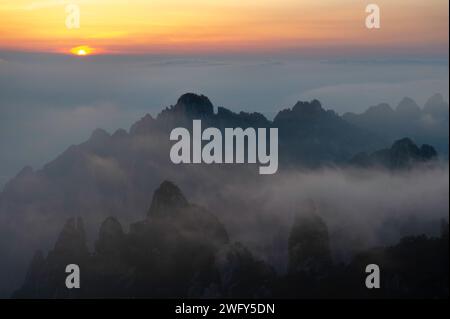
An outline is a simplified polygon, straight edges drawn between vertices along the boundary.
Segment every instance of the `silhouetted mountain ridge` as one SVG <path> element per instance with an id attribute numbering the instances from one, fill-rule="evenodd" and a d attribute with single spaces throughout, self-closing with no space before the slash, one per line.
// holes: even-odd
<path id="1" fill-rule="evenodd" d="M 60 234 L 54 249 L 45 257 L 42 251 L 37 251 L 33 257 L 22 285 L 14 294 L 15 298 L 175 298 L 375 298 L 383 297 L 400 298 L 448 298 L 448 223 L 443 220 L 441 237 L 433 238 L 421 236 L 403 238 L 399 244 L 389 247 L 379 247 L 360 252 L 346 265 L 336 263 L 332 260 L 328 227 L 313 202 L 303 211 L 297 212 L 288 241 L 288 273 L 277 274 L 270 265 L 254 256 L 252 252 L 241 243 L 230 243 L 226 232 L 219 220 L 206 210 L 203 213 L 210 216 L 207 223 L 198 215 L 186 222 L 188 211 L 199 207 L 188 202 L 175 184 L 166 181 L 155 191 L 151 206 L 160 207 L 155 201 L 169 204 L 163 206 L 165 215 L 149 214 L 144 221 L 133 224 L 128 233 L 124 233 L 121 225 L 115 218 L 109 217 L 102 223 L 93 253 L 88 252 L 81 219 L 69 219 Z M 374 262 L 383 269 L 382 289 L 371 291 L 364 286 L 365 266 Z M 65 284 L 65 267 L 68 263 L 80 265 L 82 280 L 80 289 L 66 289 Z M 221 234 L 209 231 L 222 227 Z"/>
<path id="2" fill-rule="evenodd" d="M 379 135 L 392 143 L 392 142 L 406 136 L 413 139 L 419 143 L 427 143 L 432 145 L 442 154 L 448 156 L 449 113 L 449 107 L 441 94 L 435 94 L 427 100 L 423 108 L 420 108 L 413 99 L 406 97 L 402 99 L 395 109 L 385 103 L 370 107 L 368 110 L 360 114 L 350 113 L 343 114 L 343 119 L 357 126 L 368 130 Z"/>
<path id="3" fill-rule="evenodd" d="M 33 258 L 23 285 L 14 295 L 20 298 L 30 298 L 117 297 L 203 297 L 247 295 L 252 297 L 263 296 L 265 286 L 274 273 L 270 266 L 256 259 L 247 249 L 238 243 L 230 244 L 226 230 L 217 218 L 204 208 L 188 203 L 178 187 L 170 182 L 164 181 L 154 193 L 149 215 L 144 220 L 132 224 L 128 233 L 124 233 L 121 225 L 114 217 L 108 217 L 101 225 L 93 254 L 88 252 L 81 219 L 69 219 L 60 234 L 54 249 L 45 258 L 39 250 Z M 74 263 L 80 266 L 83 276 L 82 288 L 71 290 L 65 288 L 65 263 Z"/>
<path id="4" fill-rule="evenodd" d="M 38 245 L 48 247 L 53 242 L 55 229 L 69 217 L 82 215 L 88 225 L 99 225 L 108 216 L 115 216 L 129 223 L 148 210 L 149 195 L 158 185 L 159 181 L 169 179 L 189 186 L 188 191 L 193 193 L 212 188 L 219 183 L 238 182 L 258 178 L 258 170 L 251 165 L 173 165 L 169 157 L 171 143 L 168 136 L 174 127 L 184 126 L 190 128 L 193 118 L 201 118 L 203 127 L 212 126 L 222 129 L 229 127 L 279 127 L 279 171 L 290 169 L 311 169 L 346 164 L 356 154 L 362 152 L 372 153 L 389 145 L 381 132 L 375 133 L 348 121 L 331 110 L 325 110 L 319 101 L 300 102 L 279 112 L 272 122 L 259 113 L 235 112 L 219 106 L 216 113 L 210 100 L 205 96 L 189 93 L 179 98 L 175 105 L 167 108 L 155 117 L 147 114 L 131 126 L 129 132 L 121 129 L 111 134 L 101 129 L 95 130 L 87 141 L 70 147 L 40 169 L 27 168 L 6 184 L 0 195 L 0 215 L 3 221 L 0 225 L 0 231 L 32 250 Z M 188 203 L 184 221 L 195 229 L 194 221 L 203 220 L 205 225 L 213 222 L 203 209 Z M 13 261 L 17 258 L 15 250 L 4 244 L 4 259 Z M 438 96 L 427 105 L 428 112 L 436 113 L 442 107 L 434 107 L 442 100 Z M 41 232 L 24 233 L 20 229 L 30 226 L 31 222 L 35 230 L 46 229 Z M 425 119 L 434 124 L 435 116 Z M 222 230 L 218 227 L 211 230 L 220 234 Z M 86 229 L 87 233 L 92 234 L 92 229 Z M 143 223 L 136 226 L 148 227 Z M 400 137 L 409 136 L 403 133 Z M 447 136 L 443 141 L 449 141 Z M 150 208 L 149 216 L 153 214 Z"/>
<path id="5" fill-rule="evenodd" d="M 390 169 L 409 169 L 420 164 L 425 164 L 437 159 L 438 155 L 436 151 L 431 145 L 424 144 L 419 148 L 410 138 L 404 138 L 397 141 L 389 148 L 379 150 L 371 154 L 363 153 L 356 154 L 350 162 L 353 165 L 364 167 L 369 167 L 373 166 L 384 167 Z"/>

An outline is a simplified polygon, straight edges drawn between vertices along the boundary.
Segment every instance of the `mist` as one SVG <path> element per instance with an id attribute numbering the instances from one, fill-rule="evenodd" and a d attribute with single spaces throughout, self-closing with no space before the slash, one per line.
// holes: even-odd
<path id="1" fill-rule="evenodd" d="M 0 52 L 0 150 L 0 188 L 26 165 L 39 168 L 71 145 L 86 139 L 94 129 L 101 127 L 112 133 L 117 128 L 127 128 L 135 121 L 147 113 L 155 115 L 164 107 L 175 103 L 178 97 L 185 92 L 195 92 L 205 94 L 218 106 L 224 106 L 235 111 L 259 111 L 271 119 L 281 109 L 292 106 L 299 100 L 320 99 L 326 107 L 341 113 L 350 111 L 361 112 L 369 106 L 384 102 L 396 105 L 403 96 L 411 96 L 422 106 L 428 97 L 439 91 L 448 100 L 448 61 L 444 59 L 367 59 L 355 58 L 351 61 L 339 59 L 314 59 L 297 56 L 95 56 L 80 59 L 61 55 Z"/>
<path id="2" fill-rule="evenodd" d="M 328 224 L 334 258 L 339 262 L 344 262 L 356 252 L 372 247 L 395 244 L 401 237 L 420 234 L 439 235 L 441 219 L 448 220 L 449 202 L 449 176 L 448 165 L 432 168 L 419 168 L 405 172 L 394 173 L 380 169 L 366 170 L 331 168 L 312 171 L 285 171 L 272 178 L 248 179 L 239 182 L 227 184 L 223 187 L 217 186 L 211 194 L 206 189 L 191 196 L 193 202 L 202 203 L 216 213 L 225 224 L 233 239 L 243 242 L 262 258 L 268 260 L 279 270 L 284 270 L 286 258 L 282 260 L 276 259 L 287 255 L 287 238 L 295 215 L 311 213 L 310 202 L 314 202 L 315 212 Z M 217 202 L 217 198 L 224 199 Z M 284 247 L 284 251 L 279 250 Z"/>
<path id="3" fill-rule="evenodd" d="M 448 221 L 449 203 L 449 171 L 447 162 L 429 167 L 418 167 L 412 170 L 396 172 L 378 169 L 330 168 L 314 170 L 285 170 L 271 176 L 259 176 L 252 166 L 240 166 L 231 168 L 198 166 L 161 168 L 151 179 L 155 188 L 165 179 L 169 179 L 179 186 L 189 202 L 203 206 L 216 215 L 226 228 L 232 242 L 238 241 L 249 247 L 255 255 L 271 264 L 280 273 L 286 272 L 287 256 L 287 241 L 295 215 L 311 213 L 313 202 L 315 213 L 321 217 L 328 226 L 333 257 L 335 262 L 345 263 L 355 254 L 368 248 L 396 244 L 403 236 L 425 234 L 438 237 L 442 218 Z M 3 273 L 8 272 L 8 279 L 4 278 L 3 294 L 8 294 L 23 281 L 26 266 L 35 249 L 49 250 L 66 220 L 70 216 L 83 216 L 91 249 L 101 222 L 110 214 L 118 218 L 126 231 L 132 222 L 144 219 L 151 202 L 151 194 L 148 194 L 146 204 L 131 207 L 119 216 L 104 208 L 94 197 L 85 199 L 81 206 L 87 209 L 77 212 L 60 214 L 56 211 L 36 213 L 37 206 L 32 206 L 20 216 L 1 216 L 3 228 L 0 248 L 5 259 L 1 266 Z M 112 187 L 126 177 L 115 162 L 92 156 L 91 161 L 103 184 L 102 189 Z M 111 198 L 111 206 L 120 206 L 120 198 Z"/>

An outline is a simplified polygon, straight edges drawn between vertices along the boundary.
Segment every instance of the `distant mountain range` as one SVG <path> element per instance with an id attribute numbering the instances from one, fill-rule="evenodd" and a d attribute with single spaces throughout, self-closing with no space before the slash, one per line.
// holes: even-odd
<path id="1" fill-rule="evenodd" d="M 440 126 L 425 144 L 431 144 L 426 151 L 434 154 L 434 142 L 448 145 L 448 135 L 436 135 L 446 124 L 448 133 L 448 108 L 444 110 L 444 104 L 439 96 L 432 97 L 423 112 L 407 98 L 394 112 L 387 106 L 375 107 L 360 115 L 347 114 L 342 117 L 330 110 L 324 110 L 319 101 L 299 102 L 291 108 L 280 111 L 271 122 L 259 113 L 233 112 L 220 106 L 215 113 L 213 105 L 206 96 L 189 93 L 180 97 L 176 104 L 166 108 L 155 118 L 148 114 L 131 126 L 129 132 L 119 129 L 112 135 L 101 129 L 95 130 L 86 142 L 71 146 L 57 158 L 36 171 L 29 167 L 24 168 L 17 176 L 7 183 L 0 195 L 0 216 L 21 215 L 20 211 L 38 207 L 44 212 L 57 211 L 61 214 L 76 214 L 80 211 L 107 211 L 118 212 L 142 209 L 147 201 L 147 194 L 156 187 L 159 181 L 175 176 L 194 181 L 205 175 L 214 176 L 241 176 L 243 171 L 250 174 L 244 165 L 203 165 L 193 166 L 172 164 L 169 158 L 170 147 L 169 134 L 174 127 L 190 127 L 193 119 L 201 119 L 203 127 L 212 126 L 222 129 L 229 127 L 279 127 L 279 158 L 281 170 L 292 167 L 305 169 L 316 168 L 326 165 L 346 165 L 353 163 L 356 155 L 369 154 L 389 147 L 407 131 L 415 134 L 420 142 L 428 136 L 415 131 L 416 122 L 411 121 L 406 114 L 415 114 L 414 118 L 423 116 Z M 394 120 L 404 121 L 396 136 L 391 129 Z M 407 152 L 406 157 L 414 154 L 403 148 Z M 399 114 L 405 114 L 404 120 Z M 412 128 L 407 130 L 409 122 Z M 390 125 L 383 126 L 383 121 Z M 384 114 L 394 114 L 389 117 Z M 378 127 L 378 132 L 372 127 Z"/>
<path id="2" fill-rule="evenodd" d="M 271 122 L 260 113 L 234 112 L 219 106 L 216 113 L 210 100 L 206 96 L 189 93 L 180 97 L 175 105 L 166 108 L 155 118 L 148 114 L 132 125 L 129 131 L 121 129 L 111 134 L 101 129 L 95 130 L 87 141 L 70 147 L 58 157 L 37 171 L 27 167 L 6 184 L 0 195 L 0 233 L 9 241 L 0 241 L 0 251 L 5 260 L 11 260 L 11 264 L 18 258 L 15 246 L 8 243 L 12 241 L 23 247 L 23 252 L 51 244 L 55 232 L 67 217 L 82 215 L 89 225 L 97 225 L 108 216 L 119 216 L 126 222 L 134 221 L 148 205 L 148 195 L 165 179 L 176 180 L 192 190 L 215 187 L 225 180 L 257 178 L 255 168 L 248 169 L 248 165 L 185 165 L 177 166 L 170 162 L 169 153 L 170 147 L 169 134 L 172 128 L 180 126 L 190 127 L 193 119 L 201 119 L 204 126 L 212 126 L 222 129 L 229 127 L 279 127 L 279 149 L 280 171 L 292 168 L 307 169 L 339 165 L 349 165 L 356 154 L 363 152 L 369 154 L 388 147 L 397 139 L 410 136 L 421 143 L 438 144 L 443 150 L 446 142 L 448 150 L 448 110 L 439 95 L 431 98 L 424 109 L 416 108 L 411 100 L 406 100 L 394 112 L 387 106 L 375 107 L 360 115 L 348 114 L 340 116 L 333 111 L 324 109 L 319 101 L 299 102 L 291 108 L 280 111 Z M 434 153 L 427 147 L 426 152 Z M 397 129 L 395 123 L 401 123 Z"/>
<path id="3" fill-rule="evenodd" d="M 368 110 L 361 114 L 347 113 L 342 116 L 343 119 L 359 127 L 370 131 L 391 142 L 404 137 L 408 137 L 421 144 L 425 143 L 433 145 L 440 153 L 448 157 L 449 111 L 449 105 L 444 100 L 441 94 L 436 94 L 428 99 L 423 108 L 419 107 L 415 101 L 410 98 L 405 98 L 399 103 L 395 109 L 385 103 L 370 107 Z"/>
<path id="4" fill-rule="evenodd" d="M 299 102 L 290 109 L 284 109 L 277 114 L 272 122 L 259 113 L 233 112 L 223 107 L 218 107 L 215 114 L 213 105 L 207 97 L 189 93 L 180 97 L 176 104 L 163 110 L 155 119 L 147 115 L 131 127 L 130 136 L 143 135 L 168 134 L 172 128 L 180 126 L 185 127 L 192 127 L 192 119 L 201 119 L 204 127 L 210 126 L 222 129 L 229 127 L 240 127 L 244 128 L 251 127 L 279 127 L 279 143 L 280 153 L 279 158 L 282 164 L 293 166 L 316 167 L 326 164 L 342 163 L 346 161 L 357 152 L 364 150 L 370 151 L 386 145 L 387 141 L 364 129 L 348 123 L 333 111 L 324 109 L 319 101 L 315 100 L 308 102 Z"/>

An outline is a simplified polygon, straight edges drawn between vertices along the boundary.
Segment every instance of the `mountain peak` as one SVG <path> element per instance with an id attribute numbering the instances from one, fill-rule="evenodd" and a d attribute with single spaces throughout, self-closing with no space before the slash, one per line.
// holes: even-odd
<path id="1" fill-rule="evenodd" d="M 391 147 L 390 151 L 391 159 L 390 157 L 391 166 L 395 168 L 401 168 L 408 167 L 414 162 L 426 162 L 431 160 L 437 157 L 437 153 L 433 147 L 429 145 L 425 144 L 419 148 L 411 139 L 407 138 L 403 138 L 395 142 Z"/>
<path id="2" fill-rule="evenodd" d="M 390 105 L 386 103 L 380 103 L 380 104 L 373 106 L 369 107 L 367 111 L 365 113 L 367 114 L 383 116 L 388 115 L 390 115 L 395 112 L 394 111 Z"/>
<path id="3" fill-rule="evenodd" d="M 199 95 L 194 93 L 185 93 L 178 99 L 177 104 L 190 105 L 203 105 L 212 107 L 212 103 L 210 102 L 209 98 L 203 95 Z"/>
<path id="4" fill-rule="evenodd" d="M 391 148 L 394 149 L 399 148 L 403 148 L 408 147 L 406 148 L 412 147 L 416 147 L 416 144 L 409 138 L 406 137 L 399 140 L 395 141 Z"/>
<path id="5" fill-rule="evenodd" d="M 305 101 L 300 101 L 296 103 L 292 109 L 294 112 L 302 114 L 312 114 L 322 112 L 324 111 L 321 104 L 318 100 L 315 99 L 309 102 Z"/>
<path id="6" fill-rule="evenodd" d="M 97 141 L 101 142 L 106 140 L 110 138 L 110 136 L 108 132 L 103 129 L 99 128 L 96 128 L 92 133 L 90 139 L 92 141 Z"/>
<path id="7" fill-rule="evenodd" d="M 214 114 L 214 109 L 213 105 L 209 99 L 209 98 L 203 95 L 199 95 L 192 93 L 186 93 L 181 96 L 178 100 L 174 108 L 175 110 L 179 110 L 184 112 L 185 114 L 193 116 L 212 115 Z"/>
<path id="8" fill-rule="evenodd" d="M 95 246 L 97 252 L 103 254 L 110 254 L 115 252 L 120 251 L 121 246 L 124 239 L 124 234 L 123 229 L 120 223 L 116 218 L 112 217 L 108 217 L 101 225 L 99 232 L 99 236 Z"/>
<path id="9" fill-rule="evenodd" d="M 126 138 L 128 135 L 127 131 L 123 129 L 118 129 L 113 133 L 112 137 L 115 139 L 117 139 Z"/>
<path id="10" fill-rule="evenodd" d="M 390 151 L 400 153 L 406 154 L 410 154 L 410 156 L 415 156 L 415 159 L 420 159 L 425 161 L 430 160 L 437 157 L 437 153 L 435 149 L 430 145 L 424 144 L 420 147 L 413 142 L 410 138 L 405 138 L 397 140 L 392 146 Z"/>
<path id="11" fill-rule="evenodd" d="M 155 120 L 151 115 L 147 113 L 147 114 L 131 126 L 130 130 L 130 134 L 133 135 L 137 135 L 146 134 L 150 133 L 154 125 L 155 121 Z"/>
<path id="12" fill-rule="evenodd" d="M 445 102 L 443 97 L 442 94 L 438 93 L 430 97 L 425 104 L 424 108 L 424 112 L 435 115 L 436 116 L 444 116 L 448 117 L 448 112 L 449 108 L 447 103 Z"/>
<path id="13" fill-rule="evenodd" d="M 179 188 L 173 183 L 169 181 L 164 181 L 160 186 L 154 193 L 150 209 L 148 215 L 158 215 L 173 212 L 171 211 L 186 207 L 189 205 L 186 199 Z"/>
<path id="14" fill-rule="evenodd" d="M 82 218 L 78 217 L 79 218 L 69 218 L 65 224 L 61 232 L 55 245 L 54 252 L 69 252 L 78 254 L 87 252 L 86 240 L 86 236 L 83 222 Z"/>
<path id="15" fill-rule="evenodd" d="M 281 121 L 291 120 L 294 118 L 297 120 L 303 118 L 308 119 L 316 117 L 327 113 L 322 107 L 321 103 L 317 100 L 313 100 L 309 102 L 307 101 L 299 101 L 290 109 L 284 109 L 279 112 L 275 117 L 273 122 L 278 123 Z"/>
<path id="16" fill-rule="evenodd" d="M 420 148 L 409 138 L 402 138 L 402 139 L 395 141 L 391 147 L 387 149 L 382 149 L 371 154 L 364 153 L 360 153 L 354 156 L 351 163 L 364 167 L 379 166 L 395 170 L 400 169 L 407 169 L 411 168 L 416 164 L 429 162 L 437 158 L 438 154 L 434 148 L 427 144 L 423 144 Z"/>
<path id="17" fill-rule="evenodd" d="M 398 105 L 397 104 L 396 110 L 398 113 L 407 114 L 416 113 L 420 113 L 421 111 L 420 107 L 417 104 L 414 100 L 408 97 L 404 97 Z"/>
<path id="18" fill-rule="evenodd" d="M 214 116 L 214 107 L 209 98 L 205 96 L 192 93 L 186 93 L 181 96 L 178 100 L 176 104 L 166 108 L 157 116 L 157 120 L 160 120 L 172 122 L 173 120 L 178 121 L 183 121 L 187 119 L 204 118 Z"/>
<path id="19" fill-rule="evenodd" d="M 105 219 L 101 225 L 99 233 L 101 237 L 124 233 L 123 232 L 122 227 L 120 223 L 116 218 L 112 217 L 109 217 Z"/>

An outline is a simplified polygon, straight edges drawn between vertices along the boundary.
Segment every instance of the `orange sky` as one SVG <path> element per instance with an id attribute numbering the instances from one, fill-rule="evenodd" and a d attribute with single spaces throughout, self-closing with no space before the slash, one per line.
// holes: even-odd
<path id="1" fill-rule="evenodd" d="M 371 1 L 351 0 L 142 0 L 34 0 L 0 0 L 0 49 L 51 52 L 70 52 L 71 48 L 84 45 L 94 48 L 96 52 L 127 53 L 196 52 L 269 51 L 295 48 L 338 47 L 388 48 L 407 51 L 411 48 L 429 50 L 443 50 L 448 44 L 448 0 L 377 0 Z M 364 25 L 365 6 L 373 1 L 381 7 L 381 30 L 367 30 Z M 66 15 L 65 8 L 68 3 L 76 3 L 81 9 L 80 29 L 68 29 L 65 24 Z"/>

